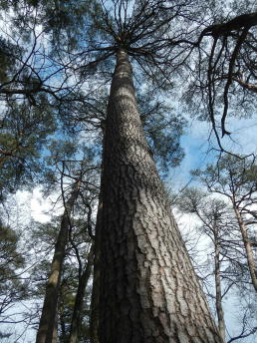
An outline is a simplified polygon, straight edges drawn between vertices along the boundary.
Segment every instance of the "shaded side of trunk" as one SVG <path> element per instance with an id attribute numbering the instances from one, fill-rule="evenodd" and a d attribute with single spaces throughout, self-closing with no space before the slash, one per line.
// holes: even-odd
<path id="1" fill-rule="evenodd" d="M 70 338 L 69 342 L 72 343 L 77 343 L 78 341 L 78 337 L 80 333 L 80 329 L 82 318 L 82 312 L 85 293 L 86 288 L 91 275 L 93 264 L 93 262 L 94 244 L 92 244 L 90 251 L 88 255 L 88 260 L 87 265 L 84 271 L 80 277 L 79 276 L 79 281 L 75 302 L 74 307 L 71 324 Z"/>
<path id="2" fill-rule="evenodd" d="M 234 205 L 234 209 L 239 226 L 241 233 L 246 253 L 248 266 L 251 278 L 251 280 L 255 290 L 257 291 L 257 270 L 256 263 L 254 257 L 253 252 L 250 241 L 248 236 L 248 232 L 242 217 L 240 213 L 238 208 Z"/>
<path id="3" fill-rule="evenodd" d="M 54 256 L 51 265 L 51 269 L 46 288 L 46 292 L 41 316 L 39 327 L 37 334 L 36 342 L 41 343 L 49 343 L 54 342 L 56 336 L 55 331 L 56 333 L 56 321 L 58 298 L 63 263 L 65 255 L 65 251 L 67 244 L 68 240 L 68 236 L 70 228 L 70 215 L 75 202 L 78 197 L 79 193 L 80 182 L 78 181 L 75 185 L 70 197 L 66 204 L 65 209 L 61 222 L 60 229 L 55 247 Z"/>
<path id="4" fill-rule="evenodd" d="M 91 307 L 90 330 L 90 337 L 92 343 L 99 343 L 98 328 L 99 330 L 99 310 L 100 288 L 100 246 L 101 238 L 102 216 L 102 205 L 103 207 L 102 196 L 100 192 L 97 220 L 95 232 L 94 255 L 94 262 L 93 283 L 93 287 L 91 301 Z"/>
<path id="5" fill-rule="evenodd" d="M 180 234 L 167 202 L 167 198 L 145 139 L 135 97 L 130 65 L 125 51 L 121 50 L 117 52 L 117 64 L 111 88 L 104 145 L 104 156 L 102 186 L 103 201 L 100 252 L 100 279 L 99 342 L 221 342 L 220 336 L 212 318 L 206 301 Z"/>
<path id="6" fill-rule="evenodd" d="M 224 343 L 225 339 L 225 325 L 223 308 L 222 303 L 222 297 L 221 282 L 220 261 L 220 245 L 218 237 L 216 233 L 215 233 L 214 237 L 215 253 L 215 259 L 214 257 L 215 263 L 215 273 L 214 271 L 215 279 L 216 299 L 216 307 L 218 322 L 218 326 L 221 337 Z"/>

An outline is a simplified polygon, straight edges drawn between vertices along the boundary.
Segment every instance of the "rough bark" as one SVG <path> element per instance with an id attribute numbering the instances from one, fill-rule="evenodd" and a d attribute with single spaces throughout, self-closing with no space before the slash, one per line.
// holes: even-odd
<path id="1" fill-rule="evenodd" d="M 119 50 L 117 54 L 117 64 L 111 88 L 104 144 L 104 153 L 102 187 L 103 202 L 100 250 L 100 279 L 99 342 L 222 342 L 204 296 L 168 204 L 166 194 L 149 151 L 144 135 L 136 103 L 130 65 L 125 50 Z"/>
<path id="2" fill-rule="evenodd" d="M 55 247 L 54 256 L 51 265 L 51 269 L 46 288 L 46 292 L 41 316 L 40 321 L 39 328 L 37 334 L 36 343 L 51 343 L 56 341 L 56 329 L 55 329 L 58 298 L 59 289 L 63 263 L 65 255 L 65 250 L 67 245 L 70 226 L 70 215 L 75 202 L 79 194 L 80 183 L 81 182 L 77 181 L 69 199 L 65 205 L 65 210 L 61 222 L 60 229 L 56 243 Z"/>
<path id="3" fill-rule="evenodd" d="M 93 263 L 94 244 L 92 244 L 90 251 L 88 255 L 88 260 L 87 265 L 84 271 L 80 277 L 79 275 L 79 281 L 74 307 L 71 324 L 70 337 L 69 342 L 72 343 L 77 343 L 78 341 L 78 337 L 80 333 L 80 329 L 82 318 L 83 303 L 85 294 L 85 291 L 89 281 L 91 275 Z"/>
<path id="4" fill-rule="evenodd" d="M 239 211 L 239 210 L 235 204 L 233 204 L 234 209 L 239 226 L 243 241 L 246 253 L 247 258 L 247 262 L 251 278 L 251 280 L 255 290 L 257 291 L 257 271 L 255 259 L 253 253 L 252 247 L 248 236 L 248 232 L 242 217 Z"/>

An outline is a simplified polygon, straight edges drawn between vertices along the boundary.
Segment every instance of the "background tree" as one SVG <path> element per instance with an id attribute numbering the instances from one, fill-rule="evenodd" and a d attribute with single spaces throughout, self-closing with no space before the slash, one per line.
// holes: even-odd
<path id="1" fill-rule="evenodd" d="M 71 215 L 71 220 L 73 227 L 69 234 L 69 239 L 65 251 L 65 255 L 62 268 L 60 285 L 58 289 L 58 300 L 56 314 L 56 318 L 53 341 L 70 342 L 76 338 L 76 342 L 84 342 L 89 340 L 89 315 L 91 286 L 89 282 L 92 271 L 92 249 L 93 251 L 92 240 L 88 233 L 84 219 L 78 217 L 78 213 Z M 47 283 L 56 241 L 58 236 L 62 216 L 51 218 L 50 222 L 43 224 L 34 223 L 32 232 L 30 252 L 37 256 L 37 261 L 31 275 L 31 302 L 33 299 L 34 325 L 35 331 L 38 331 L 39 323 L 41 317 L 43 300 L 45 296 L 46 287 Z M 33 248 L 41 242 L 41 247 L 36 250 Z M 43 231 L 44 235 L 40 235 Z M 91 223 L 92 227 L 95 224 Z"/>
<path id="2" fill-rule="evenodd" d="M 71 336 L 76 340 L 79 326 L 78 323 L 82 317 L 80 309 L 84 294 L 85 289 L 91 274 L 91 264 L 86 268 L 88 263 L 84 269 L 81 260 L 78 246 L 84 243 L 75 241 L 73 232 L 75 227 L 73 224 L 72 216 L 74 209 L 81 197 L 82 206 L 84 210 L 80 216 L 84 216 L 88 213 L 88 220 L 85 225 L 89 230 L 89 235 L 93 235 L 92 230 L 91 218 L 93 201 L 96 196 L 97 187 L 94 183 L 96 182 L 97 168 L 92 162 L 93 156 L 89 148 L 84 151 L 84 160 L 80 161 L 73 160 L 59 161 L 60 152 L 63 158 L 65 152 L 68 156 L 77 151 L 78 147 L 76 149 L 67 142 L 62 148 L 59 143 L 56 149 L 59 148 L 58 154 L 53 153 L 52 162 L 55 162 L 57 170 L 59 168 L 60 177 L 61 199 L 63 204 L 64 210 L 61 220 L 59 233 L 56 239 L 55 248 L 53 258 L 51 265 L 51 271 L 49 275 L 41 318 L 37 335 L 37 342 L 51 342 L 56 340 L 57 332 L 58 301 L 61 287 L 64 260 L 67 253 L 67 248 L 69 241 L 72 246 L 79 266 L 79 281 L 72 324 L 72 331 Z M 54 183 L 56 176 L 50 169 L 49 173 L 52 173 Z M 62 155 L 60 148 L 64 151 Z M 49 179 L 51 174 L 47 174 Z M 85 166 L 88 162 L 88 167 Z"/>
<path id="3" fill-rule="evenodd" d="M 195 175 L 199 175 L 201 179 L 206 185 L 209 191 L 221 194 L 227 197 L 231 203 L 237 220 L 246 252 L 247 261 L 252 282 L 256 291 L 257 289 L 257 270 L 255 256 L 256 239 L 253 226 L 256 222 L 257 215 L 254 206 L 256 202 L 257 179 L 256 174 L 256 161 L 253 157 L 245 158 L 239 158 L 229 155 L 220 159 L 217 165 L 210 165 L 203 171 L 194 171 Z"/>
<path id="4" fill-rule="evenodd" d="M 219 329 L 222 337 L 228 341 L 232 341 L 252 335 L 257 330 L 253 324 L 254 313 L 249 311 L 250 304 L 248 300 L 249 297 L 253 298 L 253 294 L 250 290 L 250 278 L 248 275 L 248 267 L 246 261 L 246 256 L 244 247 L 239 230 L 237 221 L 231 208 L 225 201 L 214 197 L 214 195 L 207 193 L 195 188 L 188 188 L 176 199 L 176 203 L 182 213 L 193 214 L 199 219 L 200 224 L 196 224 L 199 235 L 194 235 L 194 242 L 188 241 L 186 235 L 186 244 L 189 249 L 194 243 L 196 252 L 189 251 L 202 282 L 207 295 L 216 312 Z M 242 294 L 243 307 L 240 312 L 242 313 L 241 323 L 245 324 L 242 332 L 239 330 L 237 335 L 228 329 L 227 322 L 233 321 L 224 316 L 224 311 L 227 306 L 227 299 L 237 294 Z M 199 252 L 203 249 L 206 253 L 206 257 L 201 257 Z M 239 305 L 235 305 L 235 312 L 238 313 Z M 194 225 L 191 225 L 190 231 L 194 231 Z M 231 313 L 234 306 L 231 304 Z M 250 301 L 253 305 L 254 300 Z M 198 243 L 196 237 L 198 237 Z"/>

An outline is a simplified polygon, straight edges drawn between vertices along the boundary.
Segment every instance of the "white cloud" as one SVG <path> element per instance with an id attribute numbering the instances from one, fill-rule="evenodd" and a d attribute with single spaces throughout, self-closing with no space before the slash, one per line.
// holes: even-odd
<path id="1" fill-rule="evenodd" d="M 41 190 L 38 187 L 33 190 L 31 197 L 30 203 L 31 209 L 31 215 L 34 220 L 40 222 L 44 223 L 50 220 L 50 212 L 53 207 L 51 200 L 48 198 L 43 198 Z"/>

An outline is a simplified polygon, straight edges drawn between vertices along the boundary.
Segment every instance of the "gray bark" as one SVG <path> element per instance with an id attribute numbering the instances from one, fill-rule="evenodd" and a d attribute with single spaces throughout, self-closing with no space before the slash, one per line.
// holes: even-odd
<path id="1" fill-rule="evenodd" d="M 38 343 L 51 343 L 56 341 L 56 321 L 58 298 L 63 263 L 65 255 L 65 250 L 67 245 L 70 226 L 70 215 L 75 202 L 79 194 L 80 180 L 75 183 L 74 189 L 70 197 L 65 206 L 65 210 L 62 219 L 60 229 L 55 247 L 54 256 L 51 265 L 51 270 L 46 287 L 46 291 L 39 327 L 37 334 L 36 341 Z"/>
<path id="2" fill-rule="evenodd" d="M 221 342 L 220 336 L 212 318 L 209 309 L 176 224 L 171 214 L 166 195 L 145 139 L 136 103 L 130 65 L 125 51 L 119 50 L 117 54 L 117 64 L 111 88 L 104 144 L 104 153 L 102 187 L 103 202 L 102 213 L 102 225 L 97 229 L 101 231 L 100 254 L 100 294 L 99 317 L 99 338 L 100 342 L 215 342 Z"/>

